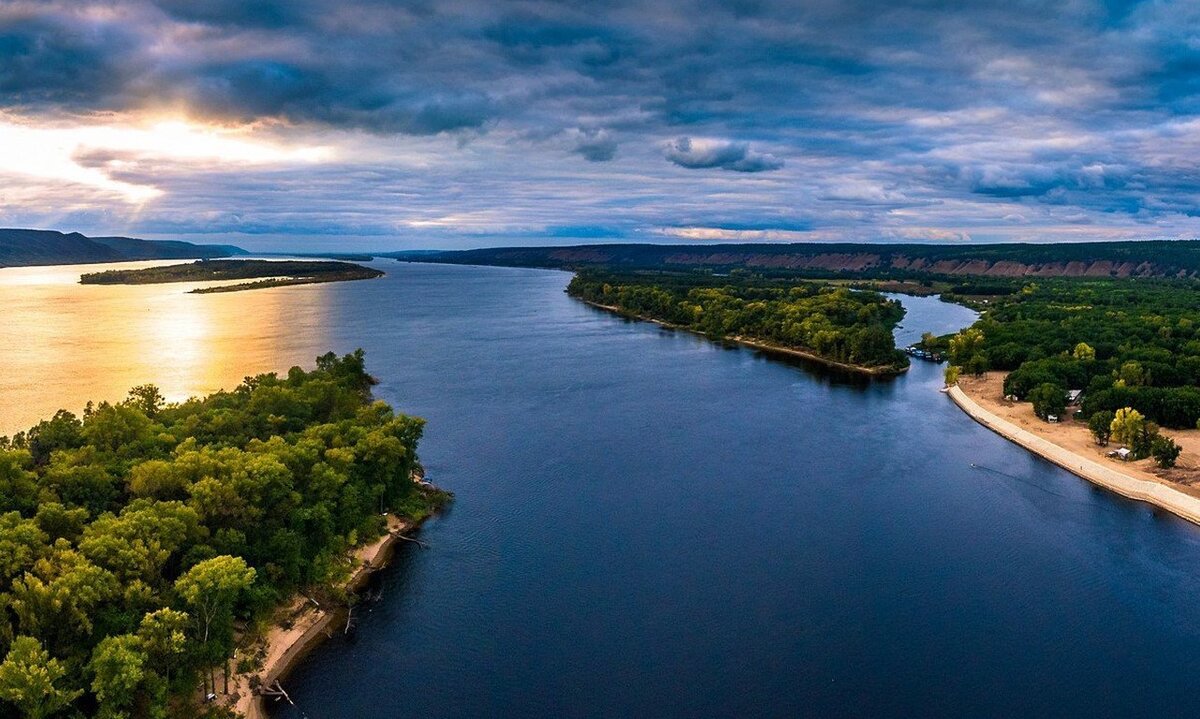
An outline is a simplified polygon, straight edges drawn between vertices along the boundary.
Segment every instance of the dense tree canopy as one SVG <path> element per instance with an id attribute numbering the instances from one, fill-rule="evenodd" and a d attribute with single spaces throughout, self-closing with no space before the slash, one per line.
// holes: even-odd
<path id="1" fill-rule="evenodd" d="M 1200 284 L 1193 280 L 1109 279 L 1040 279 L 1036 282 L 1010 280 L 1013 292 L 990 296 L 984 305 L 979 297 L 962 298 L 987 309 L 973 328 L 982 338 L 973 356 L 991 369 L 1009 370 L 1004 392 L 1026 400 L 1035 389 L 1047 384 L 1084 391 L 1083 408 L 1085 415 L 1131 407 L 1165 427 L 1194 428 L 1200 418 L 1200 304 L 1196 300 Z"/>
<path id="2" fill-rule="evenodd" d="M 423 421 L 398 414 L 372 398 L 361 351 L 340 358 L 330 353 L 318 359 L 316 369 L 250 377 L 234 390 L 168 405 L 153 386 L 135 387 L 126 403 L 91 405 L 81 418 L 65 411 L 10 439 L 0 437 L 0 717 L 100 716 L 115 717 L 185 716 L 194 716 L 193 708 L 170 697 L 188 696 L 211 667 L 222 664 L 233 646 L 236 619 L 260 616 L 300 587 L 333 583 L 347 572 L 348 548 L 384 530 L 383 511 L 414 511 L 426 500 L 412 479 Z"/>
<path id="3" fill-rule="evenodd" d="M 572 296 L 722 338 L 740 337 L 805 351 L 836 362 L 872 368 L 908 366 L 907 356 L 895 348 L 892 329 L 904 316 L 903 306 L 876 293 L 813 283 L 775 282 L 738 274 L 726 277 L 698 274 L 622 275 L 583 273 L 574 278 L 567 289 Z"/>

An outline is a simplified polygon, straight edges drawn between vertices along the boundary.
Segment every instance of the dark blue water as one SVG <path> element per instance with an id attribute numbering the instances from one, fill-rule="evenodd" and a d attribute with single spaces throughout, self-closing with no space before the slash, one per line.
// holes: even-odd
<path id="1" fill-rule="evenodd" d="M 565 273 L 396 263 L 384 279 L 337 286 L 329 317 L 339 350 L 364 346 L 382 398 L 429 421 L 421 452 L 431 479 L 457 493 L 452 510 L 423 529 L 428 550 L 405 546 L 386 575 L 384 600 L 363 618 L 356 641 L 333 640 L 284 683 L 309 719 L 419 717 L 1162 716 L 1200 712 L 1192 665 L 1200 654 L 1200 530 L 1178 520 L 1100 491 L 975 425 L 938 392 L 941 368 L 921 362 L 898 381 L 858 383 L 593 310 L 564 296 Z M 902 340 L 970 323 L 969 312 L 937 301 L 909 299 Z"/>

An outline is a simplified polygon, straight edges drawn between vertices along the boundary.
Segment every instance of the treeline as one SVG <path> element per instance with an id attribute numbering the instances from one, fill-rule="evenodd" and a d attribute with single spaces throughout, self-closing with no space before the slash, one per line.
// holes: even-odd
<path id="1" fill-rule="evenodd" d="M 592 303 L 616 307 L 626 313 L 651 318 L 720 338 L 740 337 L 804 351 L 832 361 L 868 368 L 904 368 L 909 363 L 905 354 L 896 349 L 892 330 L 905 314 L 902 305 L 877 293 L 810 283 L 777 283 L 739 273 L 724 277 L 702 274 L 619 275 L 584 271 L 571 280 L 567 293 Z"/>
<path id="2" fill-rule="evenodd" d="M 1051 280 L 1016 284 L 1017 291 L 995 297 L 974 330 L 982 334 L 979 343 L 970 345 L 964 355 L 950 358 L 969 371 L 986 369 L 1009 370 L 1003 391 L 1023 399 L 1042 386 L 1084 390 L 1082 409 L 1086 415 L 1130 407 L 1167 428 L 1194 428 L 1200 420 L 1200 306 L 1196 299 L 1200 284 L 1190 280 L 1140 280 Z"/>
<path id="3" fill-rule="evenodd" d="M 90 405 L 81 418 L 64 411 L 11 438 L 0 438 L 0 709 L 0 716 L 40 718 L 55 716 L 140 717 L 197 717 L 199 689 L 214 690 L 214 668 L 226 665 L 234 645 L 236 623 L 262 618 L 300 587 L 333 586 L 349 573 L 348 549 L 385 531 L 383 512 L 423 513 L 441 499 L 412 481 L 423 420 L 398 414 L 369 395 L 372 384 L 361 351 L 342 357 L 323 355 L 312 372 L 293 367 L 285 376 L 266 374 L 248 378 L 235 390 L 168 405 L 152 385 L 135 388 L 124 403 Z"/>

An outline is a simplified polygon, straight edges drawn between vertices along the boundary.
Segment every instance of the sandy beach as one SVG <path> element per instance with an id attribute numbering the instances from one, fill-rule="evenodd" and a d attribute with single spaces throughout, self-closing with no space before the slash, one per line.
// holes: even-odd
<path id="1" fill-rule="evenodd" d="M 989 373 L 979 378 L 963 378 L 947 395 L 972 418 L 1001 435 L 1084 479 L 1129 498 L 1150 503 L 1200 525 L 1200 432 L 1193 430 L 1163 430 L 1184 448 L 1176 467 L 1169 470 L 1158 469 L 1150 459 L 1129 462 L 1107 457 L 1106 453 L 1118 446 L 1100 447 L 1094 442 L 1085 423 L 1069 420 L 1054 424 L 1045 422 L 1035 416 L 1029 403 L 1005 401 L 1002 394 L 1003 373 Z"/>
<path id="2" fill-rule="evenodd" d="M 267 698 L 255 692 L 251 684 L 252 677 L 259 677 L 258 686 L 268 687 L 283 679 L 309 651 L 337 631 L 341 631 L 341 624 L 345 619 L 345 609 L 341 607 L 317 607 L 306 596 L 297 596 L 289 606 L 279 612 L 269 631 L 256 644 L 253 649 L 265 653 L 261 668 L 256 671 L 236 674 L 231 677 L 229 694 L 221 694 L 217 700 L 227 704 L 247 719 L 265 719 L 267 715 L 264 704 Z M 359 548 L 354 554 L 356 565 L 345 587 L 350 591 L 356 591 L 362 587 L 371 573 L 385 566 L 396 543 L 401 541 L 401 535 L 413 528 L 413 524 L 389 514 L 388 519 L 388 533 L 374 542 Z"/>

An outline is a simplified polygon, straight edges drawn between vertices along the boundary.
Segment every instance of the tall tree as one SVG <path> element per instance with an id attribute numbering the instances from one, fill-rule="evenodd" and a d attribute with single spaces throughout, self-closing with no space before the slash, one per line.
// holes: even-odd
<path id="1" fill-rule="evenodd" d="M 89 668 L 93 678 L 91 687 L 99 704 L 99 718 L 104 719 L 127 719 L 129 710 L 138 698 L 140 688 L 148 672 L 148 659 L 141 640 L 137 635 L 108 636 L 94 648 Z"/>
<path id="2" fill-rule="evenodd" d="M 15 639 L 5 659 L 0 665 L 0 698 L 13 703 L 26 719 L 44 719 L 53 715 L 69 705 L 83 692 L 77 690 L 73 691 L 59 686 L 68 672 L 59 661 L 53 658 L 37 640 L 28 636 L 20 636 Z"/>
<path id="3" fill-rule="evenodd" d="M 220 655 L 213 651 L 213 646 L 210 642 L 216 630 L 223 634 L 228 631 L 233 606 L 240 594 L 251 586 L 256 576 L 255 569 L 248 567 L 243 558 L 224 555 L 206 560 L 195 565 L 176 581 L 175 590 L 193 610 L 197 619 L 201 643 L 206 650 L 206 657 L 210 670 L 210 687 L 215 692 L 215 679 L 211 675 L 211 669 L 219 661 L 218 656 L 226 654 L 227 647 L 220 646 Z"/>
<path id="4" fill-rule="evenodd" d="M 1111 423 L 1111 438 L 1118 443 L 1127 444 L 1133 444 L 1145 428 L 1145 417 L 1135 409 L 1128 407 L 1117 410 Z"/>
<path id="5" fill-rule="evenodd" d="M 1112 434 L 1112 424 L 1115 417 L 1113 412 L 1104 410 L 1093 413 L 1088 422 L 1089 430 L 1099 446 L 1107 446 Z"/>

